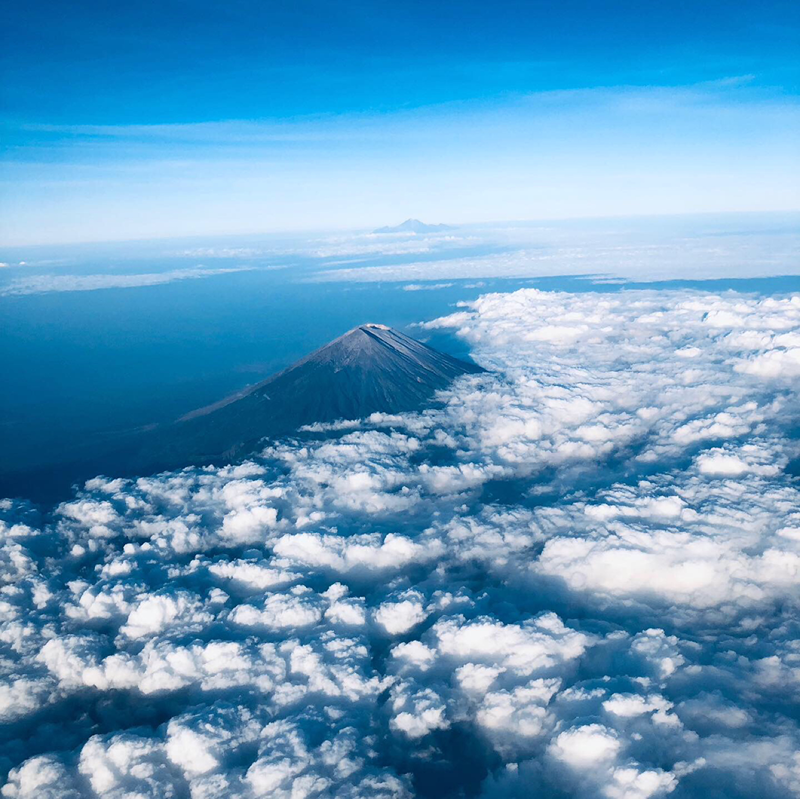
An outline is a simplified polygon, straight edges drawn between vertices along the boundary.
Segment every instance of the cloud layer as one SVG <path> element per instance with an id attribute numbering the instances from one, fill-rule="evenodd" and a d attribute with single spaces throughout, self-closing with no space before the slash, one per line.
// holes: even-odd
<path id="1" fill-rule="evenodd" d="M 0 563 L 0 708 L 4 797 L 364 797 L 457 796 L 504 797 L 787 797 L 800 795 L 800 660 L 797 586 L 800 575 L 800 491 L 785 467 L 797 457 L 800 296 L 762 299 L 730 293 L 626 292 L 612 295 L 523 292 L 488 295 L 427 326 L 456 330 L 491 374 L 462 378 L 432 411 L 319 429 L 314 438 L 271 446 L 251 462 L 127 480 L 97 477 L 47 519 L 23 504 L 4 501 Z"/>
<path id="2" fill-rule="evenodd" d="M 0 286 L 0 296 L 14 296 L 58 292 L 89 291 L 159 285 L 189 279 L 196 279 L 251 270 L 256 267 L 246 266 L 213 269 L 198 266 L 153 273 L 122 274 L 118 273 L 78 274 L 39 274 L 12 278 L 4 285 Z"/>
<path id="3" fill-rule="evenodd" d="M 799 242 L 797 214 L 730 215 L 665 218 L 605 220 L 602 226 L 595 220 L 556 221 L 458 228 L 446 235 L 345 236 L 318 247 L 318 256 L 339 256 L 338 262 L 327 262 L 313 277 L 314 281 L 377 282 L 407 282 L 412 288 L 433 287 L 451 280 L 508 278 L 515 279 L 584 275 L 602 275 L 621 282 L 761 277 L 797 274 Z M 379 246 L 381 255 L 397 257 L 376 262 Z"/>

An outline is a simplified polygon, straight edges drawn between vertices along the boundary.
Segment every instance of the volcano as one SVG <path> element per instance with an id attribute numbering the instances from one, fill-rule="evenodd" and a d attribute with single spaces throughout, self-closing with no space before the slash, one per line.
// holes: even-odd
<path id="1" fill-rule="evenodd" d="M 275 438 L 295 432 L 305 425 L 363 418 L 375 412 L 394 413 L 417 410 L 427 404 L 436 392 L 447 387 L 456 377 L 484 371 L 477 365 L 453 358 L 382 324 L 365 324 L 353 329 L 279 373 L 224 400 L 189 413 L 171 425 L 158 428 L 138 448 L 138 470 L 153 471 L 198 464 L 227 462 L 251 454 L 264 438 Z"/>
<path id="2" fill-rule="evenodd" d="M 375 412 L 396 413 L 417 410 L 430 403 L 436 392 L 447 387 L 456 377 L 485 371 L 476 365 L 451 357 L 382 324 L 365 324 L 355 328 L 277 374 L 216 403 L 194 411 L 176 421 L 77 445 L 64 460 L 10 473 L 0 473 L 0 495 L 24 497 L 42 502 L 52 502 L 69 497 L 73 485 L 100 474 L 122 477 L 145 475 L 189 466 L 230 463 L 258 451 L 265 441 L 296 433 L 306 425 L 364 418 Z"/>
<path id="3" fill-rule="evenodd" d="M 407 233 L 421 234 L 452 230 L 451 226 L 444 224 L 427 224 L 415 219 L 408 219 L 399 225 L 382 227 L 372 231 L 376 234 Z"/>

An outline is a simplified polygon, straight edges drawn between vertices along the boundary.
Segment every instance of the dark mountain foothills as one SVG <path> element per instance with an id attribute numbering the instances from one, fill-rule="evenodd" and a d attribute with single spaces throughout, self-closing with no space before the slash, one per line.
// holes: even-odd
<path id="1" fill-rule="evenodd" d="M 173 422 L 108 441 L 101 451 L 85 452 L 72 462 L 1 482 L 0 494 L 50 502 L 64 497 L 72 484 L 102 473 L 111 476 L 145 475 L 187 466 L 231 463 L 243 458 L 262 447 L 265 439 L 276 439 L 296 432 L 305 425 L 363 418 L 375 412 L 398 413 L 420 409 L 429 403 L 436 391 L 446 388 L 458 376 L 485 371 L 476 365 L 451 357 L 383 325 L 365 324 L 353 329 L 275 375 L 228 398 L 192 412 Z"/>

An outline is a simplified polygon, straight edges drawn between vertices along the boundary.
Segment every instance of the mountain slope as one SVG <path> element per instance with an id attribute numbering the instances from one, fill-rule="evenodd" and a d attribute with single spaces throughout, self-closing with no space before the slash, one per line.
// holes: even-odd
<path id="1" fill-rule="evenodd" d="M 169 427 L 159 429 L 140 451 L 142 459 L 158 469 L 232 459 L 252 452 L 263 438 L 288 434 L 307 424 L 365 417 L 375 412 L 395 413 L 419 409 L 439 390 L 445 388 L 458 376 L 482 371 L 479 367 L 444 354 L 383 325 L 366 324 L 352 330 L 281 372 L 239 394 L 189 414 Z"/>
<path id="2" fill-rule="evenodd" d="M 64 461 L 12 473 L 0 473 L 0 495 L 24 497 L 50 503 L 71 496 L 71 486 L 100 474 L 122 477 L 143 475 L 195 465 L 230 462 L 256 451 L 264 440 L 291 434 L 309 423 L 363 418 L 375 412 L 397 413 L 423 408 L 436 392 L 461 375 L 484 371 L 478 366 L 450 357 L 383 325 L 368 324 L 357 327 L 274 376 L 231 397 L 191 413 L 176 422 L 141 431 L 122 433 L 110 440 L 78 442 Z"/>

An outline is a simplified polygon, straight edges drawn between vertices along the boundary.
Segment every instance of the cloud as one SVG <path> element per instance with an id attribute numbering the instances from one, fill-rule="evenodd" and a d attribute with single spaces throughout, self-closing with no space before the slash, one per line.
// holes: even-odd
<path id="1" fill-rule="evenodd" d="M 319 430 L 314 439 L 277 442 L 243 465 L 196 468 L 135 479 L 96 478 L 47 516 L 18 501 L 0 501 L 0 760 L 6 797 L 104 796 L 293 797 L 527 796 L 634 799 L 707 795 L 788 797 L 798 793 L 800 658 L 796 635 L 800 565 L 800 487 L 785 467 L 797 456 L 798 387 L 790 372 L 753 374 L 746 366 L 791 344 L 800 327 L 799 298 L 642 290 L 609 295 L 525 291 L 484 296 L 428 326 L 456 331 L 491 373 L 463 378 L 424 413 L 375 417 Z"/>
<path id="2" fill-rule="evenodd" d="M 249 266 L 211 269 L 199 266 L 190 268 L 171 270 L 155 273 L 124 274 L 102 273 L 85 275 L 71 274 L 50 274 L 15 277 L 0 287 L 0 296 L 14 296 L 58 292 L 91 291 L 106 289 L 132 288 L 157 285 L 183 280 L 204 278 L 257 269 Z"/>
<path id="3" fill-rule="evenodd" d="M 438 290 L 452 287 L 454 283 L 433 283 L 431 284 L 408 284 L 402 287 L 404 291 Z"/>
<path id="4" fill-rule="evenodd" d="M 756 222 L 730 219 L 697 223 L 690 235 L 684 227 L 621 219 L 614 228 L 605 227 L 601 236 L 590 222 L 542 222 L 537 225 L 508 224 L 462 229 L 457 236 L 436 237 L 417 255 L 414 241 L 404 242 L 403 262 L 381 263 L 367 257 L 357 236 L 339 242 L 340 262 L 328 262 L 308 278 L 316 282 L 393 282 L 406 291 L 445 288 L 457 280 L 549 278 L 556 276 L 584 276 L 602 284 L 683 279 L 693 281 L 703 279 L 762 277 L 796 273 L 797 247 L 796 222 L 779 237 Z M 762 363 L 753 368 L 778 369 L 778 364 Z M 561 335 L 572 335 L 573 325 L 565 324 Z M 784 348 L 797 348 L 797 342 L 785 341 Z M 352 250 L 350 260 L 346 260 L 348 245 Z M 795 353 L 785 355 L 794 364 Z"/>

